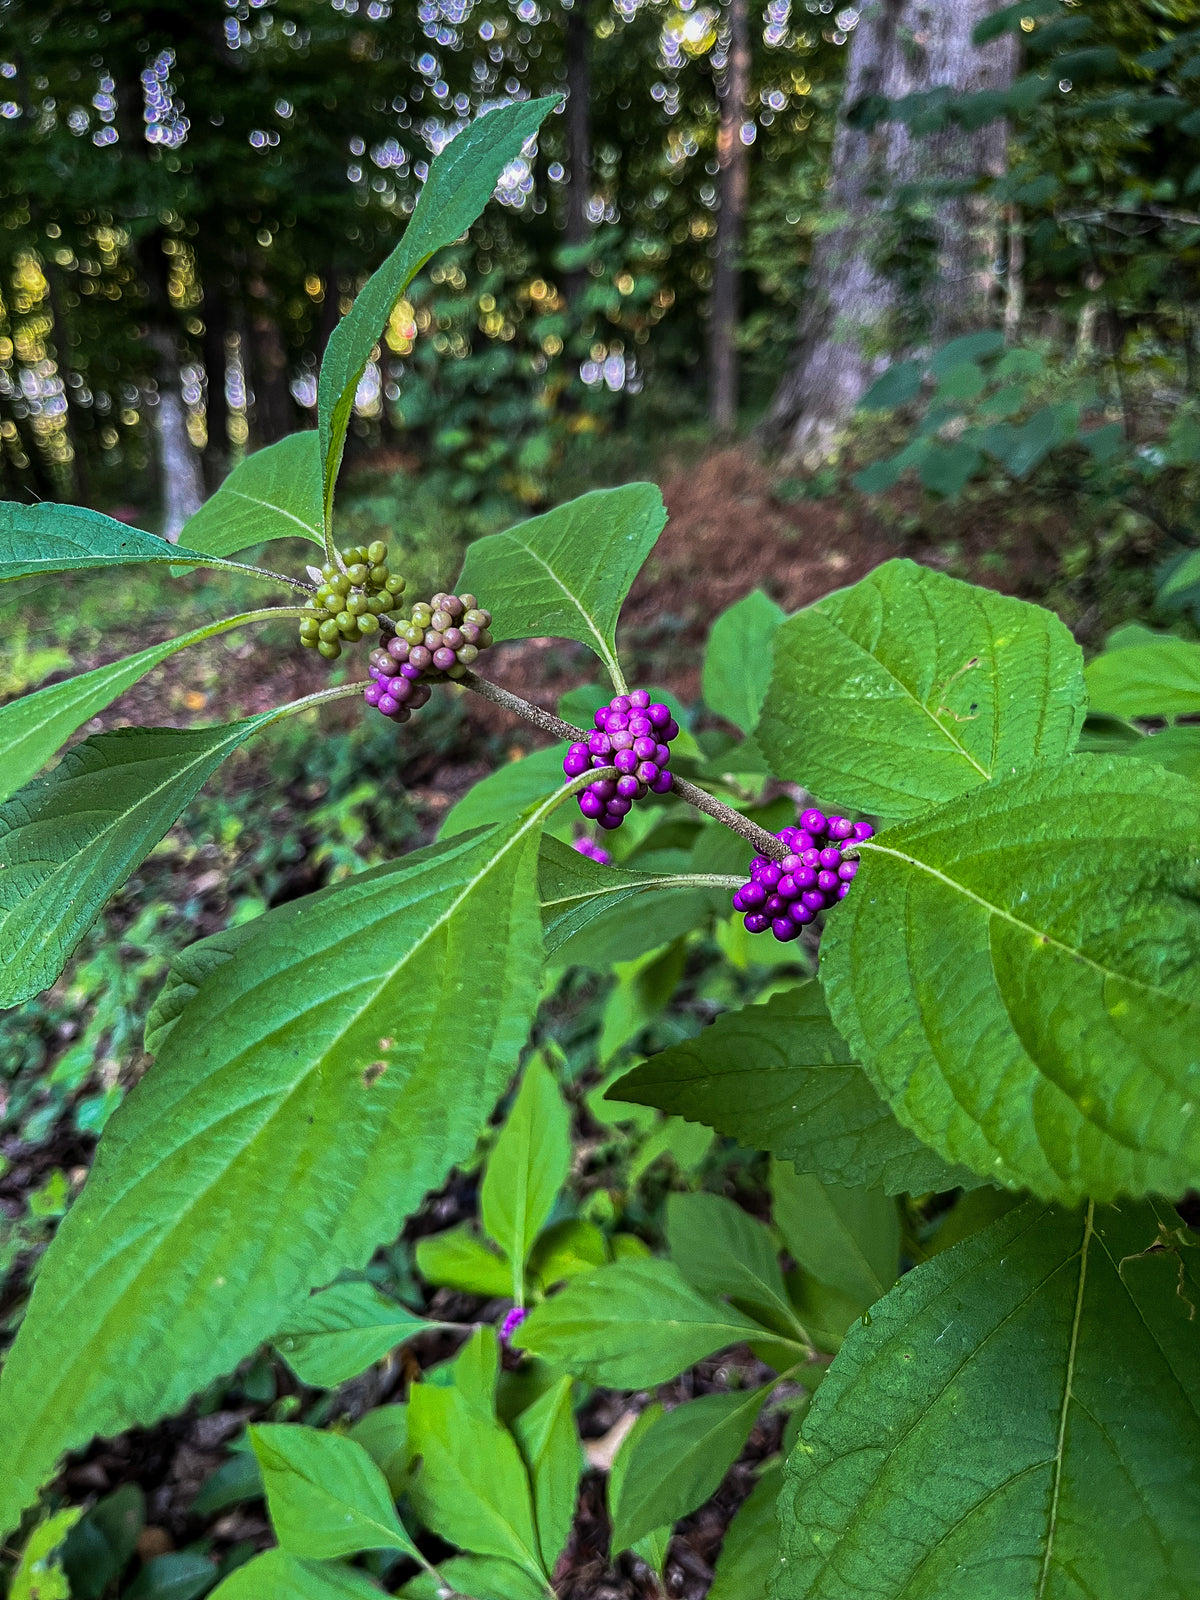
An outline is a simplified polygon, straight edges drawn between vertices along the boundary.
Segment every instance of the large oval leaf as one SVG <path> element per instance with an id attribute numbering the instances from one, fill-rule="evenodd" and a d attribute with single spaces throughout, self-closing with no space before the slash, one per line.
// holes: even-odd
<path id="1" fill-rule="evenodd" d="M 5 1439 L 6 1477 L 0 1485 L 0 1528 L 9 1529 L 63 1450 L 169 1412 L 271 1334 L 311 1287 L 329 1281 L 343 1266 L 360 1266 L 455 1161 L 467 1156 L 524 1042 L 537 997 L 540 949 L 536 872 L 540 811 L 506 827 L 464 838 L 324 895 L 316 912 L 269 924 L 205 979 L 168 1034 L 157 1062 L 106 1127 L 93 1173 L 43 1261 L 29 1309 L 0 1381 L 0 1436 Z"/>
<path id="2" fill-rule="evenodd" d="M 232 555 L 257 543 L 296 535 L 323 547 L 322 516 L 322 469 L 321 446 L 318 431 L 309 429 L 292 435 L 250 454 L 229 474 L 209 500 L 185 522 L 181 535 L 191 549 L 219 556 Z"/>
<path id="3" fill-rule="evenodd" d="M 414 276 L 436 251 L 452 243 L 478 219 L 504 170 L 558 102 L 558 97 L 508 103 L 479 116 L 444 147 L 434 161 L 402 239 L 382 266 L 370 277 L 351 309 L 334 330 L 323 357 L 318 382 L 319 441 L 323 465 L 325 526 L 330 526 L 334 488 L 358 383 L 394 305 Z"/>
<path id="4" fill-rule="evenodd" d="M 51 985 L 105 902 L 168 829 L 211 774 L 245 740 L 282 713 L 273 711 L 235 723 L 195 729 L 120 729 L 88 739 L 68 752 L 51 774 L 28 785 L 0 807 L 0 1006 L 14 1005 Z"/>
<path id="5" fill-rule="evenodd" d="M 619 687 L 624 685 L 616 655 L 615 632 L 620 610 L 629 589 L 667 521 L 660 491 L 654 484 L 635 483 L 612 489 L 594 491 L 506 531 L 477 540 L 469 547 L 458 585 L 459 592 L 473 592 L 493 614 L 492 631 L 498 640 L 550 636 L 575 639 L 594 651 Z"/>
<path id="6" fill-rule="evenodd" d="M 775 667 L 756 737 L 777 773 L 837 803 L 905 819 L 1024 766 L 1064 759 L 1074 748 L 1085 710 L 1081 652 L 1064 625 L 1048 610 L 941 575 L 904 559 L 886 563 L 851 588 L 837 592 L 782 623 L 775 636 Z"/>
<path id="7" fill-rule="evenodd" d="M 819 985 L 809 982 L 773 995 L 767 1002 L 725 1013 L 696 1037 L 659 1052 L 609 1087 L 604 1099 L 650 1106 L 707 1125 L 753 1149 L 766 1149 L 826 1183 L 883 1188 L 890 1194 L 974 1186 L 983 1181 L 962 1166 L 949 1166 L 895 1118 L 832 1024 Z"/>
<path id="8" fill-rule="evenodd" d="M 1176 1216 L 1141 1205 L 1071 1215 L 1030 1201 L 967 1241 L 913 1271 L 850 1332 L 812 1404 L 781 1495 L 782 1556 L 771 1593 L 781 1600 L 1063 1600 L 1190 1600 L 1200 1589 L 1200 1329 L 1191 1312 L 1200 1293 L 1190 1247 L 1181 1249 Z"/>
<path id="9" fill-rule="evenodd" d="M 120 566 L 141 562 L 247 571 L 247 567 L 170 543 L 161 538 L 84 508 L 45 502 L 30 505 L 0 501 L 0 583 L 31 575 Z"/>
<path id="10" fill-rule="evenodd" d="M 1200 1180 L 1200 791 L 1184 779 L 1117 758 L 1078 756 L 1057 770 L 1026 773 L 977 791 L 927 818 L 887 831 L 862 848 L 862 868 L 847 899 L 831 914 L 822 940 L 821 971 L 832 1019 L 900 1119 L 946 1158 L 1055 1200 L 1183 1190 Z"/>
<path id="11" fill-rule="evenodd" d="M 1090 662 L 1084 674 L 1092 710 L 1121 717 L 1168 717 L 1200 714 L 1200 644 L 1169 634 L 1158 634 L 1143 628 L 1122 629 L 1118 643 Z"/>
<path id="12" fill-rule="evenodd" d="M 0 801 L 9 797 L 39 771 L 73 732 L 171 654 L 250 621 L 271 619 L 275 612 L 268 610 L 232 616 L 22 697 L 0 708 Z"/>

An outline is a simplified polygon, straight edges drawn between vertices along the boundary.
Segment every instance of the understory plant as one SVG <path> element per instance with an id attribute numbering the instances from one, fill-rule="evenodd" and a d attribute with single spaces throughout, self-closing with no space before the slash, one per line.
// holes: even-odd
<path id="1" fill-rule="evenodd" d="M 341 1431 L 283 1420 L 251 1428 L 239 1471 L 265 1494 L 278 1545 L 220 1578 L 220 1596 L 552 1596 L 582 1467 L 575 1409 L 592 1386 L 648 1392 L 723 1351 L 724 1390 L 642 1410 L 608 1474 L 613 1540 L 661 1570 L 671 1525 L 710 1495 L 766 1408 L 783 1410 L 785 1460 L 770 1460 L 729 1533 L 714 1595 L 989 1600 L 1158 1600 L 1200 1592 L 1200 1340 L 1194 1243 L 1175 1206 L 1200 1177 L 1200 792 L 1133 723 L 1103 753 L 1079 746 L 1088 700 L 1080 648 L 1051 612 L 898 559 L 789 618 L 759 593 L 716 620 L 705 663 L 704 696 L 726 731 L 698 744 L 662 695 L 627 683 L 615 640 L 621 605 L 666 522 L 654 485 L 595 492 L 471 546 L 453 590 L 413 597 L 385 550 L 334 543 L 335 481 L 359 375 L 411 274 L 469 226 L 550 107 L 544 100 L 502 106 L 461 133 L 436 160 L 405 237 L 333 334 L 320 375 L 320 427 L 250 457 L 195 517 L 176 547 L 77 507 L 5 505 L 0 523 L 0 579 L 145 564 L 250 574 L 288 598 L 13 700 L 0 711 L 0 1003 L 15 1004 L 53 984 L 88 926 L 221 762 L 264 727 L 346 695 L 401 723 L 433 694 L 476 693 L 560 742 L 483 780 L 436 842 L 193 944 L 174 959 L 146 1029 L 153 1065 L 104 1126 L 93 1171 L 50 1244 L 0 1381 L 0 1530 L 29 1529 L 13 1593 L 47 1592 L 80 1509 L 30 1512 L 67 1451 L 170 1414 L 267 1342 L 314 1388 L 332 1388 L 434 1326 L 363 1277 L 374 1252 L 474 1148 L 511 1079 L 525 1068 L 482 1184 L 482 1234 L 423 1246 L 428 1278 L 483 1287 L 511 1309 L 392 1405 Z M 666 1208 L 667 1255 L 553 1211 L 569 1169 L 569 1119 L 545 1053 L 525 1054 L 547 969 L 632 962 L 734 904 L 736 939 L 798 952 L 767 995 L 650 1057 L 607 1087 L 606 1105 L 659 1108 L 771 1155 L 769 1222 L 714 1194 L 673 1195 Z M 115 729 L 73 743 L 46 777 L 35 776 L 82 726 L 171 652 L 225 629 L 284 617 L 324 656 L 370 651 L 355 679 L 224 726 Z M 590 648 L 613 682 L 570 722 L 479 675 L 487 643 L 548 636 Z M 612 864 L 605 848 L 657 807 L 665 819 L 693 808 L 703 824 L 680 871 L 665 849 Z M 894 1197 L 960 1194 L 955 1231 L 912 1269 Z M 301 533 L 321 551 L 307 575 L 234 561 L 249 546 Z M 571 847 L 573 809 L 605 825 L 585 851 Z M 786 797 L 783 821 L 753 814 L 765 791 Z"/>

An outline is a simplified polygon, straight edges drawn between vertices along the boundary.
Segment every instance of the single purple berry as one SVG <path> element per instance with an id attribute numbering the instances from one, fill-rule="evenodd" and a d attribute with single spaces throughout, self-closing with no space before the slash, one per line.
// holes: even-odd
<path id="1" fill-rule="evenodd" d="M 654 783 L 658 778 L 662 769 L 652 761 L 647 760 L 639 763 L 635 769 L 638 779 L 648 786 Z"/>
<path id="2" fill-rule="evenodd" d="M 819 889 L 805 890 L 801 898 L 804 904 L 814 911 L 822 909 L 825 903 L 823 894 Z"/>
<path id="3" fill-rule="evenodd" d="M 662 730 L 663 737 L 668 744 L 677 737 L 680 730 L 677 722 L 672 717 Z"/>
<path id="4" fill-rule="evenodd" d="M 670 710 L 664 703 L 651 703 L 645 708 L 647 717 L 654 727 L 661 730 L 667 726 L 672 720 Z"/>
<path id="5" fill-rule="evenodd" d="M 628 722 L 628 731 L 636 738 L 653 736 L 653 727 L 648 718 L 642 715 L 631 715 Z"/>
<path id="6" fill-rule="evenodd" d="M 739 891 L 748 910 L 760 908 L 765 902 L 767 895 L 761 884 L 754 882 L 747 884 Z"/>
<path id="7" fill-rule="evenodd" d="M 627 815 L 632 806 L 632 800 L 621 796 L 617 794 L 607 802 L 607 810 L 610 815 L 621 817 Z"/>
<path id="8" fill-rule="evenodd" d="M 800 824 L 803 830 L 813 834 L 822 833 L 826 830 L 826 819 L 825 814 L 814 808 L 805 811 L 800 817 Z"/>
<path id="9" fill-rule="evenodd" d="M 624 694 L 617 694 L 610 703 L 612 708 L 622 713 L 628 713 L 631 708 L 632 703 L 629 696 Z"/>
<path id="10" fill-rule="evenodd" d="M 386 716 L 393 716 L 400 708 L 400 703 L 387 693 L 381 695 L 377 702 L 377 708 Z"/>
<path id="11" fill-rule="evenodd" d="M 364 698 L 369 705 L 373 706 L 377 706 L 383 691 L 378 683 L 371 683 L 364 690 Z"/>
<path id="12" fill-rule="evenodd" d="M 632 749 L 618 749 L 612 759 L 612 763 L 619 773 L 626 774 L 633 774 L 638 769 L 638 757 Z"/>
<path id="13" fill-rule="evenodd" d="M 455 665 L 457 659 L 453 649 L 443 645 L 433 652 L 433 665 L 443 672 Z"/>
<path id="14" fill-rule="evenodd" d="M 617 792 L 616 787 L 616 780 L 610 779 L 602 779 L 590 785 L 590 791 L 605 803 L 615 798 Z"/>
<path id="15" fill-rule="evenodd" d="M 792 874 L 794 880 L 801 889 L 813 888 L 817 881 L 817 872 L 813 867 L 803 864 Z"/>
<path id="16" fill-rule="evenodd" d="M 642 786 L 637 777 L 631 774 L 626 773 L 617 780 L 617 794 L 618 798 L 633 800 L 640 797 Z"/>
<path id="17" fill-rule="evenodd" d="M 763 909 L 766 914 L 773 917 L 785 914 L 787 909 L 787 901 L 777 893 L 768 896 L 764 904 Z"/>
<path id="18" fill-rule="evenodd" d="M 818 868 L 821 863 L 821 852 L 814 846 L 806 849 L 800 852 L 802 861 L 804 865 L 814 869 Z"/>
<path id="19" fill-rule="evenodd" d="M 420 677 L 422 669 L 412 661 L 410 651 L 410 659 L 401 665 L 400 671 L 403 676 L 413 682 Z"/>
<path id="20" fill-rule="evenodd" d="M 613 751 L 632 750 L 635 742 L 633 736 L 626 730 L 622 729 L 608 734 Z"/>
<path id="21" fill-rule="evenodd" d="M 837 888 L 840 880 L 837 872 L 826 869 L 817 874 L 816 886 L 823 891 L 827 891 Z"/>
<path id="22" fill-rule="evenodd" d="M 765 867 L 760 880 L 769 888 L 774 890 L 783 874 L 779 864 L 772 861 Z"/>
<path id="23" fill-rule="evenodd" d="M 874 827 L 868 823 L 860 822 L 854 825 L 854 838 L 859 841 L 864 841 L 873 837 L 874 831 Z"/>
<path id="24" fill-rule="evenodd" d="M 669 792 L 672 786 L 672 780 L 670 772 L 664 767 L 659 772 L 658 777 L 650 782 L 649 787 L 653 793 L 662 794 Z"/>
<path id="25" fill-rule="evenodd" d="M 779 864 L 782 870 L 786 874 L 790 874 L 795 872 L 802 864 L 801 858 L 794 853 L 789 853 Z"/>
<path id="26" fill-rule="evenodd" d="M 604 811 L 604 802 L 590 788 L 583 791 L 578 797 L 578 806 L 583 815 L 592 820 L 598 819 Z"/>
<path id="27" fill-rule="evenodd" d="M 772 921 L 771 930 L 775 939 L 781 942 L 787 942 L 798 937 L 800 930 L 789 917 L 781 917 Z"/>
<path id="28" fill-rule="evenodd" d="M 409 701 L 417 692 L 419 686 L 413 684 L 403 677 L 398 676 L 388 681 L 386 691 L 394 699 L 403 704 Z"/>
<path id="29" fill-rule="evenodd" d="M 791 905 L 789 913 L 790 919 L 799 926 L 807 925 L 815 920 L 816 912 L 801 903 Z"/>
<path id="30" fill-rule="evenodd" d="M 747 931 L 753 934 L 764 932 L 771 925 L 768 917 L 759 912 L 750 912 L 742 920 Z"/>
<path id="31" fill-rule="evenodd" d="M 819 852 L 819 861 L 821 866 L 828 869 L 834 869 L 841 863 L 841 852 L 836 846 L 829 846 Z"/>
<path id="32" fill-rule="evenodd" d="M 745 903 L 741 890 L 737 890 L 734 894 L 731 901 L 733 909 L 738 912 L 743 912 L 748 909 Z"/>
<path id="33" fill-rule="evenodd" d="M 671 753 L 668 745 L 661 743 L 657 743 L 655 748 L 655 752 L 652 759 L 661 767 L 667 766 L 670 761 Z"/>
<path id="34" fill-rule="evenodd" d="M 386 648 L 389 655 L 396 661 L 401 663 L 407 660 L 410 648 L 407 642 L 398 635 L 390 639 Z"/>
<path id="35" fill-rule="evenodd" d="M 830 838 L 834 840 L 844 840 L 850 838 L 854 835 L 854 824 L 844 817 L 835 817 L 829 820 L 828 833 Z"/>
<path id="36" fill-rule="evenodd" d="M 633 738 L 632 749 L 639 760 L 648 761 L 654 760 L 658 747 L 657 742 L 651 738 L 643 737 Z"/>
<path id="37" fill-rule="evenodd" d="M 859 865 L 858 861 L 844 861 L 838 869 L 837 874 L 838 878 L 847 884 L 853 880 L 857 873 Z"/>
<path id="38" fill-rule="evenodd" d="M 632 691 L 629 697 L 631 706 L 643 710 L 649 706 L 650 702 L 649 692 L 642 689 Z"/>
<path id="39" fill-rule="evenodd" d="M 779 897 L 787 901 L 798 898 L 801 892 L 801 887 L 791 875 L 785 873 L 781 878 L 777 887 L 777 893 Z"/>
<path id="40" fill-rule="evenodd" d="M 502 1322 L 499 1334 L 500 1343 L 505 1346 L 509 1345 L 512 1335 L 527 1317 L 527 1311 L 523 1308 L 514 1306 L 505 1316 Z"/>
<path id="41" fill-rule="evenodd" d="M 612 751 L 612 746 L 608 734 L 598 731 L 590 735 L 587 742 L 589 751 L 593 755 L 608 756 Z"/>
<path id="42" fill-rule="evenodd" d="M 837 897 L 839 900 L 845 898 L 848 892 L 850 887 L 849 883 L 841 883 L 837 892 Z"/>

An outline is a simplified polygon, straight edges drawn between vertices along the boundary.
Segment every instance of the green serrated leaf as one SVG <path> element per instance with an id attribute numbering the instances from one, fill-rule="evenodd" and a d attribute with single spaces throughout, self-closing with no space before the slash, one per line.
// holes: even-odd
<path id="1" fill-rule="evenodd" d="M 671 1263 L 660 1260 L 627 1260 L 575 1278 L 559 1294 L 535 1308 L 514 1335 L 512 1343 L 568 1371 L 610 1387 L 635 1389 L 665 1382 L 712 1352 L 763 1334 L 762 1326 L 728 1306 L 715 1303 L 695 1291 Z"/>
<path id="2" fill-rule="evenodd" d="M 1085 713 L 1081 651 L 1061 621 L 1040 607 L 961 582 L 905 560 L 896 560 L 784 622 L 776 634 L 775 669 L 756 737 L 778 774 L 840 803 L 892 817 L 909 817 L 990 780 L 1035 763 L 1061 761 L 1072 751 Z"/>
<path id="3" fill-rule="evenodd" d="M 480 216 L 505 168 L 516 156 L 559 100 L 556 96 L 509 103 L 479 116 L 443 148 L 433 162 L 404 235 L 384 264 L 373 274 L 331 336 L 322 361 L 318 384 L 319 439 L 323 468 L 324 525 L 330 528 L 334 488 L 359 380 L 395 304 L 418 271 L 436 251 L 456 241 Z"/>
<path id="4" fill-rule="evenodd" d="M 1154 635 L 1147 632 L 1145 642 L 1109 650 L 1093 659 L 1084 671 L 1091 710 L 1121 717 L 1168 717 L 1200 714 L 1200 645 L 1171 634 Z"/>
<path id="5" fill-rule="evenodd" d="M 853 891 L 830 916 L 822 939 L 821 972 L 831 1017 L 900 1119 L 947 1158 L 1055 1200 L 1183 1190 L 1200 1180 L 1196 1046 L 1200 1005 L 1200 790 L 1182 778 L 1118 757 L 1076 756 L 1062 766 L 1004 779 L 866 843 Z"/>
<path id="6" fill-rule="evenodd" d="M 764 1387 L 756 1391 L 709 1394 L 659 1414 L 631 1446 L 617 1494 L 612 1498 L 612 1551 L 614 1555 L 660 1527 L 669 1527 L 710 1498 L 747 1441 L 770 1390 Z"/>
<path id="7" fill-rule="evenodd" d="M 524 1269 L 537 1236 L 548 1219 L 569 1172 L 571 1161 L 570 1116 L 553 1076 L 540 1054 L 528 1061 L 513 1106 L 490 1156 L 479 1196 L 482 1226 L 511 1262 L 513 1298 L 520 1304 L 524 1301 Z"/>
<path id="8" fill-rule="evenodd" d="M 796 1338 L 799 1332 L 790 1304 L 771 1231 L 734 1202 L 720 1195 L 701 1193 L 669 1195 L 667 1206 L 666 1233 L 671 1259 L 692 1286 L 714 1300 L 726 1296 L 735 1307 L 786 1337 Z"/>
<path id="9" fill-rule="evenodd" d="M 540 812 L 513 825 L 440 845 L 325 892 L 318 915 L 271 922 L 206 979 L 166 1039 L 156 1064 L 123 1103 L 105 1130 L 95 1170 L 43 1260 L 31 1303 L 0 1380 L 0 1430 L 6 1441 L 8 1476 L 0 1486 L 0 1527 L 8 1529 L 61 1451 L 181 1407 L 197 1388 L 231 1368 L 316 1286 L 366 1262 L 375 1246 L 472 1147 L 526 1036 L 537 995 L 540 953 L 535 878 Z M 447 1095 L 443 1070 L 445 1019 L 456 1026 L 454 1095 Z"/>
<path id="10" fill-rule="evenodd" d="M 303 1384 L 320 1388 L 332 1388 L 361 1373 L 409 1339 L 443 1324 L 419 1318 L 365 1281 L 338 1283 L 312 1296 L 293 1311 L 271 1341 Z"/>
<path id="11" fill-rule="evenodd" d="M 778 1600 L 845 1600 L 867 1593 L 884 1600 L 1165 1600 L 1184 1600 L 1200 1586 L 1200 1524 L 1195 1511 L 1200 1461 L 1200 1328 L 1192 1309 L 1200 1295 L 1193 1248 L 1170 1209 L 1138 1205 L 1071 1215 L 1030 1201 L 969 1240 L 915 1269 L 851 1331 L 812 1403 L 780 1497 L 783 1559 L 771 1590 Z"/>
<path id="12" fill-rule="evenodd" d="M 232 724 L 195 729 L 120 729 L 90 738 L 68 752 L 50 775 L 26 786 L 0 808 L 0 1007 L 17 1004 L 51 985 L 104 904 L 163 835 L 217 767 L 252 735 L 283 713 L 272 711 Z"/>
<path id="13" fill-rule="evenodd" d="M 245 566 L 168 542 L 161 538 L 84 508 L 47 502 L 28 504 L 0 501 L 0 584 L 26 576 L 92 569 L 117 567 L 141 562 L 245 571 Z"/>
<path id="14" fill-rule="evenodd" d="M 567 1544 L 574 1519 L 579 1478 L 583 1467 L 583 1457 L 573 1411 L 573 1379 L 564 1376 L 517 1416 L 512 1427 L 534 1491 L 535 1518 L 542 1564 L 546 1572 L 553 1572 L 558 1559 Z"/>
<path id="15" fill-rule="evenodd" d="M 298 1559 L 280 1549 L 270 1549 L 240 1566 L 211 1591 L 211 1600 L 378 1600 L 381 1592 L 364 1572 L 336 1562 L 317 1562 Z"/>
<path id="16" fill-rule="evenodd" d="M 519 760 L 505 762 L 472 787 L 448 812 L 439 830 L 438 838 L 448 839 L 477 827 L 490 824 L 509 815 L 514 815 L 556 791 L 562 785 L 564 748 L 560 745 L 533 752 Z"/>
<path id="17" fill-rule="evenodd" d="M 476 540 L 468 550 L 457 591 L 474 593 L 493 614 L 492 631 L 497 640 L 549 636 L 571 638 L 589 647 L 601 659 L 619 690 L 625 687 L 616 655 L 615 631 L 620 609 L 632 583 L 666 523 L 666 511 L 657 485 L 635 482 L 613 489 L 593 491 L 502 533 Z"/>
<path id="18" fill-rule="evenodd" d="M 262 542 L 285 537 L 299 536 L 323 548 L 321 442 L 317 430 L 308 429 L 251 453 L 229 474 L 209 500 L 185 522 L 181 536 L 191 549 L 219 556 L 229 556 Z"/>
<path id="19" fill-rule="evenodd" d="M 205 626 L 125 658 L 23 696 L 0 708 L 0 800 L 7 799 L 31 779 L 78 728 L 171 654 L 254 620 L 270 619 L 271 610 L 241 614 Z"/>
<path id="20" fill-rule="evenodd" d="M 760 589 L 755 589 L 720 615 L 710 630 L 703 666 L 702 693 L 707 707 L 748 734 L 754 731 L 770 680 L 775 632 L 786 613 Z"/>
<path id="21" fill-rule="evenodd" d="M 295 1424 L 261 1424 L 250 1427 L 248 1435 L 262 1471 L 270 1519 L 283 1550 L 302 1559 L 328 1560 L 369 1550 L 395 1550 L 419 1560 L 418 1551 L 400 1523 L 383 1473 L 360 1444 L 338 1434 Z"/>
<path id="22" fill-rule="evenodd" d="M 765 1149 L 829 1184 L 880 1186 L 889 1194 L 949 1189 L 985 1181 L 961 1166 L 951 1167 L 898 1122 L 831 1023 L 819 986 L 811 981 L 780 992 L 764 1003 L 726 1013 L 695 1037 L 656 1054 L 612 1085 L 604 1099 L 656 1107 L 706 1125 L 752 1149 Z"/>
<path id="23" fill-rule="evenodd" d="M 458 1389 L 424 1383 L 412 1386 L 409 1402 L 410 1447 L 421 1463 L 407 1493 L 419 1522 L 453 1544 L 476 1553 L 509 1559 L 536 1577 L 543 1578 L 531 1491 L 523 1461 L 511 1434 Z"/>
<path id="24" fill-rule="evenodd" d="M 843 1293 L 864 1310 L 891 1288 L 899 1273 L 900 1233 L 897 1205 L 879 1189 L 826 1185 L 810 1174 L 798 1174 L 790 1164 L 775 1159 L 771 1165 L 772 1214 L 787 1249 L 797 1264 L 820 1282 Z"/>

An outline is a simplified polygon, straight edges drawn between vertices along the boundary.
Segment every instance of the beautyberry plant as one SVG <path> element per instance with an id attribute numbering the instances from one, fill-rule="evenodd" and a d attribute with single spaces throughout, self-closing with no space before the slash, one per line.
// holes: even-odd
<path id="1" fill-rule="evenodd" d="M 1175 1204 L 1200 1184 L 1200 787 L 1147 757 L 1080 749 L 1087 700 L 1080 648 L 1051 612 L 898 559 L 786 619 L 765 595 L 750 595 L 714 624 L 702 682 L 720 731 L 695 734 L 646 689 L 629 690 L 615 640 L 622 603 L 666 522 L 653 484 L 597 491 L 471 546 L 454 586 L 398 618 L 402 584 L 380 547 L 338 549 L 333 537 L 338 470 L 359 379 L 397 299 L 432 254 L 468 229 L 552 106 L 539 100 L 498 107 L 454 138 L 435 160 L 404 237 L 332 335 L 319 375 L 318 428 L 251 456 L 191 522 L 179 547 L 74 506 L 0 507 L 0 581 L 147 565 L 240 574 L 290 591 L 287 603 L 233 616 L 0 707 L 0 1004 L 16 1004 L 55 982 L 85 930 L 221 763 L 271 722 L 353 695 L 400 722 L 438 685 L 499 704 L 563 745 L 491 774 L 434 843 L 197 943 L 176 959 L 146 1026 L 152 1065 L 104 1129 L 94 1170 L 48 1248 L 0 1381 L 0 1534 L 15 1529 L 69 1451 L 174 1411 L 268 1340 L 293 1353 L 323 1338 L 326 1375 L 403 1342 L 415 1319 L 354 1277 L 477 1141 L 528 1046 L 547 967 L 629 965 L 738 905 L 745 926 L 716 925 L 726 943 L 767 927 L 790 947 L 766 1002 L 735 1007 L 609 1085 L 606 1099 L 691 1119 L 772 1157 L 772 1230 L 719 1197 L 670 1234 L 670 1260 L 609 1256 L 559 1274 L 506 1336 L 538 1379 L 503 1422 L 496 1409 L 500 1344 L 489 1326 L 463 1347 L 451 1381 L 413 1384 L 403 1422 L 409 1448 L 276 1423 L 251 1435 L 280 1546 L 223 1581 L 221 1597 L 374 1593 L 344 1558 L 371 1548 L 429 1567 L 396 1506 L 468 1565 L 419 1575 L 409 1593 L 550 1595 L 572 1508 L 575 1380 L 645 1390 L 732 1346 L 748 1346 L 778 1381 L 643 1414 L 609 1481 L 618 1537 L 659 1562 L 671 1521 L 707 1497 L 769 1396 L 841 1344 L 755 1514 L 776 1600 L 961 1596 L 965 1600 L 1158 1600 L 1200 1592 L 1200 1298 L 1193 1245 Z M 284 618 L 330 660 L 354 637 L 376 639 L 369 675 L 222 726 L 117 729 L 85 737 L 37 776 L 83 725 L 170 653 L 227 629 Z M 512 1182 L 494 1181 L 482 1204 L 511 1299 L 520 1310 L 533 1251 L 562 1181 L 563 1110 L 528 1065 L 513 1113 Z M 590 728 L 528 702 L 475 671 L 488 642 L 553 636 L 590 649 L 614 687 Z M 962 1192 L 957 1242 L 902 1275 L 896 1197 Z M 672 852 L 621 855 L 632 805 L 700 818 Z M 308 581 L 232 557 L 300 529 L 324 554 Z M 558 808 L 572 799 L 608 831 L 618 862 L 568 844 Z M 798 818 L 761 809 L 765 780 L 802 799 Z M 816 982 L 787 980 L 795 952 L 815 963 Z M 832 1260 L 815 1221 L 855 1247 Z"/>

